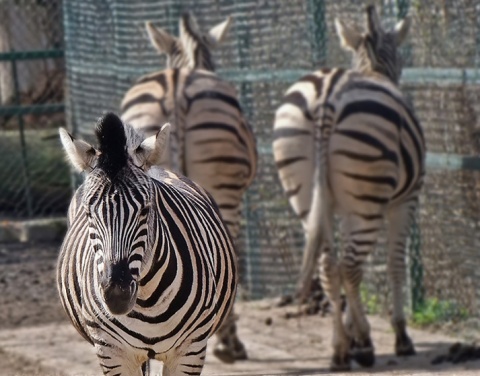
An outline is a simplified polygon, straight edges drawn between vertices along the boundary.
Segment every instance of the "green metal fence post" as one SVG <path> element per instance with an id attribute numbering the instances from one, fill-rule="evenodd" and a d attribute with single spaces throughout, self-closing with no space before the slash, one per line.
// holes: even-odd
<path id="1" fill-rule="evenodd" d="M 262 276 L 262 266 L 260 262 L 260 247 L 259 242 L 253 230 L 257 225 L 259 221 L 258 215 L 252 211 L 249 201 L 249 190 L 244 194 L 243 209 L 245 221 L 245 236 L 246 276 L 245 281 L 248 285 L 249 298 L 254 299 L 262 298 L 262 291 L 259 291 L 262 285 L 260 277 Z M 239 12 L 235 17 L 235 36 L 237 41 L 238 55 L 238 67 L 240 71 L 244 71 L 250 67 L 250 32 L 248 26 L 249 20 L 245 12 Z M 242 79 L 239 83 L 240 90 L 239 91 L 240 102 L 245 112 L 248 120 L 253 117 L 251 104 L 252 92 L 251 83 Z M 234 0 L 232 4 L 236 5 L 240 1 Z"/>
<path id="2" fill-rule="evenodd" d="M 324 0 L 309 0 L 307 4 L 307 9 L 311 17 L 308 17 L 308 25 L 310 37 L 310 43 L 312 47 L 313 67 L 320 67 L 326 64 L 327 50 L 326 46 L 327 44 L 327 27 L 325 17 L 325 4 Z"/>
<path id="3" fill-rule="evenodd" d="M 410 232 L 409 244 L 407 251 L 407 255 L 409 262 L 409 279 L 410 293 L 409 291 L 410 299 L 409 305 L 412 312 L 419 310 L 423 306 L 425 297 L 425 291 L 423 281 L 424 269 L 421 254 L 421 230 L 416 216 L 415 214 Z M 396 0 L 397 14 L 397 18 L 402 19 L 406 17 L 409 11 L 410 5 L 410 0 Z M 412 52 L 411 45 L 407 44 L 403 49 L 404 61 L 410 61 Z M 411 98 L 409 98 L 411 103 Z"/>
<path id="4" fill-rule="evenodd" d="M 418 224 L 417 216 L 415 213 L 411 231 L 409 245 L 408 250 L 409 248 L 409 267 L 410 289 L 411 293 L 410 298 L 410 307 L 412 312 L 416 312 L 423 307 L 425 300 L 425 291 L 423 283 L 424 269 L 421 254 L 421 236 L 420 227 Z"/>
<path id="5" fill-rule="evenodd" d="M 33 210 L 32 209 L 32 203 L 30 187 L 30 174 L 27 157 L 27 148 L 25 139 L 24 124 L 23 114 L 18 111 L 17 116 L 19 124 L 20 136 L 21 151 L 23 172 L 24 182 L 24 192 L 28 217 L 32 217 Z M 20 95 L 20 90 L 18 80 L 18 76 L 16 60 L 14 58 L 12 61 L 12 69 L 14 85 L 14 98 L 16 106 L 21 104 Z"/>

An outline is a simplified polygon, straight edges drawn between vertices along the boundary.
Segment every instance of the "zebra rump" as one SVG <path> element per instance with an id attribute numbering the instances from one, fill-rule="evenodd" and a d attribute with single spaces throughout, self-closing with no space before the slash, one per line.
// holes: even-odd
<path id="1" fill-rule="evenodd" d="M 392 291 L 393 305 L 391 321 L 395 334 L 395 350 L 398 355 L 412 355 L 416 352 L 407 331 L 404 312 L 405 256 L 406 242 L 417 206 L 425 172 L 425 145 L 423 131 L 410 105 L 398 88 L 402 65 L 397 49 L 405 38 L 410 25 L 409 17 L 399 21 L 392 30 L 384 30 L 373 5 L 366 8 L 366 30 L 361 33 L 357 29 L 336 18 L 335 23 L 341 45 L 353 53 L 353 69 L 325 68 L 303 77 L 289 88 L 275 116 L 273 150 L 281 183 L 293 209 L 301 220 L 306 240 L 297 293 L 302 299 L 308 293 L 315 268 L 318 264 L 322 286 L 333 307 L 333 354 L 331 362 L 332 371 L 349 370 L 352 357 L 362 366 L 373 366 L 375 359 L 369 326 L 360 297 L 360 285 L 363 275 L 362 265 L 374 249 L 385 221 L 387 232 L 387 269 Z M 334 215 L 341 219 L 342 253 L 335 253 L 334 230 Z M 342 289 L 347 299 L 347 311 L 345 321 L 342 316 Z"/>

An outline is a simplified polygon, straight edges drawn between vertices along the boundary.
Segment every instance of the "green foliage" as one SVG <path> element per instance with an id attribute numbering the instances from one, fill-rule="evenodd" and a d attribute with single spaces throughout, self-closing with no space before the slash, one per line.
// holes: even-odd
<path id="1" fill-rule="evenodd" d="M 449 301 L 443 301 L 436 298 L 427 299 L 427 300 L 418 310 L 413 313 L 412 320 L 414 324 L 421 326 L 425 326 L 448 321 L 459 321 L 468 317 L 468 312 L 464 307 L 459 307 L 456 303 Z"/>
<path id="2" fill-rule="evenodd" d="M 361 300 L 366 310 L 367 315 L 368 314 L 376 314 L 380 313 L 381 307 L 381 303 L 379 297 L 376 295 L 371 293 L 362 285 L 360 289 L 360 294 Z"/>
<path id="3" fill-rule="evenodd" d="M 26 162 L 22 156 L 22 149 L 18 132 L 1 132 L 0 137 L 0 149 L 5 157 L 0 159 L 0 214 L 7 217 L 26 216 L 26 203 L 27 187 L 31 202 L 33 216 L 50 215 L 65 215 L 71 195 L 70 171 L 65 159 L 56 130 L 50 131 L 25 131 L 26 155 Z"/>

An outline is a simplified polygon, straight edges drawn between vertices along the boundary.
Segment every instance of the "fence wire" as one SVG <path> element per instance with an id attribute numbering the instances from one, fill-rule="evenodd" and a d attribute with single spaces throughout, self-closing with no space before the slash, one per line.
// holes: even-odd
<path id="1" fill-rule="evenodd" d="M 271 0 L 181 0 L 173 1 L 87 0 L 81 1 L 65 0 L 64 5 L 68 95 L 68 117 L 72 128 L 83 137 L 91 135 L 95 121 L 103 111 L 118 111 L 122 95 L 139 76 L 163 68 L 166 62 L 149 44 L 144 27 L 144 21 L 153 21 L 176 35 L 179 15 L 186 10 L 192 11 L 205 30 L 231 15 L 235 18 L 227 39 L 215 52 L 219 74 L 235 82 L 239 89 L 241 101 L 257 136 L 260 159 L 258 175 L 245 200 L 243 228 L 241 242 L 242 292 L 246 298 L 273 296 L 290 291 L 296 281 L 302 252 L 303 236 L 299 222 L 293 215 L 281 190 L 271 152 L 273 115 L 285 90 L 301 73 L 318 69 L 323 65 L 349 67 L 349 55 L 340 49 L 333 21 L 337 17 L 364 25 L 364 6 L 372 1 L 294 0 L 280 2 Z M 402 51 L 406 64 L 402 84 L 405 94 L 413 104 L 425 130 L 428 152 L 475 156 L 480 151 L 479 99 L 480 5 L 474 0 L 412 1 L 377 0 L 376 4 L 385 23 L 390 26 L 408 13 L 412 19 L 410 36 Z M 417 220 L 416 236 L 412 237 L 409 252 L 408 294 L 415 300 L 440 302 L 447 315 L 465 314 L 477 316 L 480 295 L 478 216 L 479 175 L 477 171 L 428 169 Z M 371 309 L 388 310 L 389 295 L 383 239 L 370 259 L 365 274 L 364 294 Z"/>
<path id="2" fill-rule="evenodd" d="M 0 4 L 0 148 L 2 155 L 0 162 L 0 219 L 5 220 L 64 215 L 71 193 L 69 172 L 58 144 L 57 128 L 65 125 L 63 109 L 64 83 L 65 73 L 63 55 L 64 44 L 62 0 L 41 1 L 35 0 L 2 0 Z"/>

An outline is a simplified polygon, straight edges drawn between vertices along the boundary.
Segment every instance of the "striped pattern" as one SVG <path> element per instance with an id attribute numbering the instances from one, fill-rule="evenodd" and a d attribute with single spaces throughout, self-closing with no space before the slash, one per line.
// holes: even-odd
<path id="1" fill-rule="evenodd" d="M 360 299 L 359 288 L 362 278 L 362 265 L 375 246 L 384 221 L 388 218 L 388 273 L 392 285 L 393 301 L 392 323 L 396 336 L 396 352 L 400 355 L 409 355 L 415 352 L 413 345 L 406 332 L 406 323 L 403 311 L 404 302 L 403 291 L 405 276 L 405 247 L 414 214 L 418 204 L 418 195 L 423 182 L 425 151 L 423 132 L 412 110 L 397 87 L 401 66 L 396 50 L 406 34 L 408 20 L 401 20 L 394 30 L 387 32 L 381 26 L 374 7 L 367 7 L 367 31 L 362 34 L 337 20 L 336 25 L 343 46 L 354 52 L 354 69 L 323 69 L 302 78 L 289 88 L 275 116 L 273 150 L 281 182 L 293 209 L 302 221 L 306 239 L 299 291 L 302 295 L 307 291 L 319 257 L 322 286 L 334 306 L 334 354 L 332 360 L 332 370 L 350 369 L 350 355 L 363 366 L 372 366 L 375 358 L 369 327 Z M 338 262 L 335 256 L 333 234 L 335 212 L 342 218 L 343 254 Z M 348 302 L 346 323 L 342 323 L 341 296 L 342 286 Z"/>
<path id="2" fill-rule="evenodd" d="M 200 375 L 204 363 L 207 339 L 216 331 L 228 315 L 234 300 L 237 279 L 234 247 L 228 232 L 212 199 L 202 188 L 183 176 L 155 167 L 147 174 L 133 163 L 125 148 L 131 141 L 126 140 L 123 125 L 118 118 L 110 114 L 102 120 L 97 132 L 100 144 L 98 159 L 91 164 L 95 167 L 75 194 L 69 209 L 69 227 L 60 251 L 57 273 L 58 287 L 62 303 L 72 323 L 82 336 L 95 347 L 101 367 L 105 375 L 141 375 L 150 358 L 164 361 L 164 373 L 179 375 Z M 83 149 L 78 142 L 63 135 L 62 140 L 71 160 L 73 154 L 87 156 L 89 149 Z"/>
<path id="3" fill-rule="evenodd" d="M 192 71 L 185 69 L 167 69 L 143 77 L 125 94 L 121 107 L 123 120 L 148 136 L 157 132 L 161 124 L 168 121 L 175 125 L 170 140 L 170 150 L 165 155 L 161 165 L 184 174 L 205 188 L 214 198 L 234 239 L 239 235 L 240 207 L 244 192 L 252 182 L 255 174 L 257 161 L 256 144 L 253 132 L 243 115 L 234 86 L 210 72 L 198 70 Z"/>
<path id="4" fill-rule="evenodd" d="M 161 164 L 164 167 L 184 174 L 205 188 L 214 198 L 232 237 L 237 240 L 240 230 L 241 206 L 243 195 L 251 183 L 256 172 L 257 159 L 256 144 L 252 129 L 244 118 L 234 86 L 218 77 L 213 72 L 215 68 L 211 51 L 224 40 L 232 19 L 228 17 L 225 21 L 213 27 L 206 33 L 201 32 L 195 19 L 191 14 L 186 13 L 180 18 L 178 38 L 172 36 L 161 29 L 154 27 L 152 23 L 147 23 L 147 30 L 151 41 L 158 51 L 167 54 L 167 69 L 140 78 L 125 95 L 121 103 L 122 119 L 148 136 L 155 133 L 164 122 L 169 121 L 174 125 L 170 141 L 170 147 Z M 246 359 L 247 355 L 246 350 L 236 334 L 235 316 L 233 310 L 218 334 L 219 338 L 218 346 L 214 350 L 214 354 L 224 362 Z"/>

